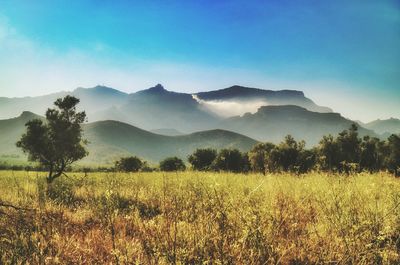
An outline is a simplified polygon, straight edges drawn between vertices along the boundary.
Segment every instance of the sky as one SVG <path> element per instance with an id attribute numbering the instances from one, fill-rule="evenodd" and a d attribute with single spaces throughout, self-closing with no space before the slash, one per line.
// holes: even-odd
<path id="1" fill-rule="evenodd" d="M 224 88 L 235 84 L 274 90 L 285 89 L 301 90 L 319 105 L 327 106 L 349 118 L 364 121 L 394 117 L 400 118 L 400 0 L 340 0 L 332 1 L 290 0 L 260 1 L 244 0 L 218 1 L 214 0 L 186 1 L 161 0 L 147 1 L 108 1 L 83 0 L 77 1 L 47 0 L 0 0 L 0 96 L 15 97 L 42 95 L 63 90 L 70 91 L 78 87 L 92 87 L 99 84 L 109 86 L 127 92 L 134 92 L 161 83 L 166 89 L 181 92 L 196 92 Z"/>

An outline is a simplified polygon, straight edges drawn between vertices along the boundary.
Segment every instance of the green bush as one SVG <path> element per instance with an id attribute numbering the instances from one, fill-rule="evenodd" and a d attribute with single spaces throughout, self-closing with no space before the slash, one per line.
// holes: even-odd
<path id="1" fill-rule="evenodd" d="M 160 170 L 163 171 L 183 171 L 187 168 L 186 167 L 184 163 L 180 158 L 176 157 L 169 157 L 160 162 Z"/>

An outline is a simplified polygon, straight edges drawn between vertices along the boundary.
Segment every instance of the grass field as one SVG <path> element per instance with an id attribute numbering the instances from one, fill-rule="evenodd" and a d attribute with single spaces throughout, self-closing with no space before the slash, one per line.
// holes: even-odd
<path id="1" fill-rule="evenodd" d="M 35 172 L 22 172 L 0 171 L 0 238 L 0 264 L 196 264 L 400 264 L 400 180 L 384 173 L 343 176 L 314 173 L 303 176 L 279 175 L 270 175 L 186 172 L 182 173 L 139 173 L 133 174 L 111 173 L 74 173 L 55 182 L 47 197 L 43 175 Z"/>

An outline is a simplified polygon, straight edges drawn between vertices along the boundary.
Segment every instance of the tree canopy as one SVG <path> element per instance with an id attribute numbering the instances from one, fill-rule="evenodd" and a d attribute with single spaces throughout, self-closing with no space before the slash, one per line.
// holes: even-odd
<path id="1" fill-rule="evenodd" d="M 193 169 L 201 171 L 207 170 L 211 169 L 213 161 L 214 161 L 217 155 L 217 151 L 214 149 L 208 148 L 204 148 L 206 149 L 198 149 L 192 154 L 188 157 L 188 162 L 192 165 Z"/>
<path id="2" fill-rule="evenodd" d="M 245 172 L 249 170 L 249 165 L 247 153 L 243 153 L 236 149 L 222 149 L 218 154 L 213 163 L 213 166 L 215 170 L 229 171 L 237 173 L 241 172 Z"/>
<path id="3" fill-rule="evenodd" d="M 184 163 L 180 158 L 176 157 L 169 157 L 161 161 L 159 166 L 161 171 L 183 171 L 187 168 L 186 167 Z"/>
<path id="4" fill-rule="evenodd" d="M 146 165 L 146 163 L 144 162 L 139 158 L 135 156 L 130 156 L 132 157 L 124 157 L 115 162 L 115 167 L 118 171 L 131 172 L 136 172 L 143 168 L 142 167 Z"/>
<path id="5" fill-rule="evenodd" d="M 56 108 L 46 110 L 46 122 L 39 119 L 32 120 L 26 123 L 26 131 L 16 145 L 28 154 L 29 160 L 37 162 L 48 170 L 47 182 L 50 183 L 63 174 L 67 168 L 74 162 L 83 158 L 88 154 L 84 147 L 86 141 L 82 139 L 82 131 L 81 124 L 86 120 L 86 115 L 84 111 L 78 113 L 75 106 L 80 102 L 77 98 L 68 95 L 63 98 L 57 99 L 54 104 Z"/>

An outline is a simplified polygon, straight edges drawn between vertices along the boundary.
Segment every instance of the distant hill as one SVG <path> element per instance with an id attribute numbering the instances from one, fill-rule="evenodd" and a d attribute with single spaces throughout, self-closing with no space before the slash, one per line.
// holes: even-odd
<path id="1" fill-rule="evenodd" d="M 264 105 L 296 105 L 307 109 L 311 111 L 320 112 L 333 112 L 330 108 L 318 106 L 313 101 L 306 97 L 305 97 L 303 92 L 294 90 L 278 90 L 280 91 L 267 90 L 256 88 L 252 88 L 235 85 L 227 88 L 213 91 L 196 93 L 195 95 L 201 100 L 212 101 L 234 101 L 245 102 L 257 100 L 263 100 L 267 103 Z"/>
<path id="2" fill-rule="evenodd" d="M 97 86 L 92 88 L 78 88 L 71 92 L 64 92 L 55 93 L 43 96 L 33 97 L 12 98 L 0 97 L 0 119 L 5 119 L 17 116 L 24 111 L 29 111 L 43 115 L 48 108 L 53 106 L 54 101 L 58 98 L 66 96 L 68 94 L 78 97 L 80 100 L 79 109 L 85 110 L 89 117 L 89 118 L 96 113 L 125 103 L 128 96 L 128 94 L 122 92 L 105 86 Z"/>
<path id="3" fill-rule="evenodd" d="M 298 140 L 305 140 L 308 146 L 317 145 L 322 136 L 330 134 L 335 135 L 345 129 L 349 128 L 353 121 L 346 119 L 337 113 L 323 113 L 313 112 L 298 106 L 289 105 L 287 106 L 266 106 L 259 108 L 255 114 L 248 113 L 242 116 L 233 117 L 225 120 L 218 127 L 246 135 L 260 141 L 268 141 L 276 143 L 281 142 L 285 135 L 290 134 Z M 372 135 L 376 136 L 375 132 L 360 127 L 359 131 L 361 135 Z"/>
<path id="4" fill-rule="evenodd" d="M 25 111 L 29 111 L 35 113 L 44 114 L 48 107 L 52 106 L 56 99 L 68 94 L 65 92 L 58 92 L 60 93 L 55 93 L 43 96 L 33 97 L 10 98 L 4 97 L 0 97 L 0 119 L 8 119 L 19 115 Z"/>
<path id="5" fill-rule="evenodd" d="M 98 86 L 91 88 L 79 88 L 75 89 L 72 93 L 75 97 L 79 98 L 80 100 L 79 108 L 85 110 L 88 114 L 90 116 L 97 112 L 106 110 L 110 108 L 119 106 L 123 104 L 127 101 L 128 94 L 112 88 L 103 86 Z"/>
<path id="6" fill-rule="evenodd" d="M 19 116 L 14 118 L 4 120 L 0 120 L 0 153 L 4 155 L 5 154 L 14 155 L 19 153 L 16 148 L 15 144 L 19 138 L 25 131 L 25 125 L 29 120 L 38 119 L 44 119 L 42 117 L 30 112 L 26 111 Z"/>
<path id="7" fill-rule="evenodd" d="M 215 130 L 205 131 L 179 136 L 166 136 L 153 133 L 143 130 L 128 124 L 116 121 L 100 121 L 83 125 L 84 136 L 89 142 L 88 146 L 89 156 L 82 160 L 81 164 L 110 164 L 120 157 L 130 155 L 136 155 L 152 162 L 156 162 L 168 156 L 178 156 L 184 159 L 197 148 L 209 147 L 218 149 L 225 148 L 237 148 L 243 151 L 247 151 L 257 142 L 248 137 L 232 132 L 221 130 Z M 25 112 L 17 118 L 4 120 L 0 120 L 0 161 L 9 157 L 18 158 L 25 161 L 26 157 L 16 148 L 15 144 L 25 130 L 25 123 L 32 119 L 41 117 L 29 112 Z"/>
<path id="8" fill-rule="evenodd" d="M 376 133 L 389 135 L 392 134 L 399 134 L 400 132 L 400 120 L 395 118 L 389 118 L 391 119 L 381 120 L 380 119 L 364 124 L 365 128 L 367 128 L 376 132 Z"/>

